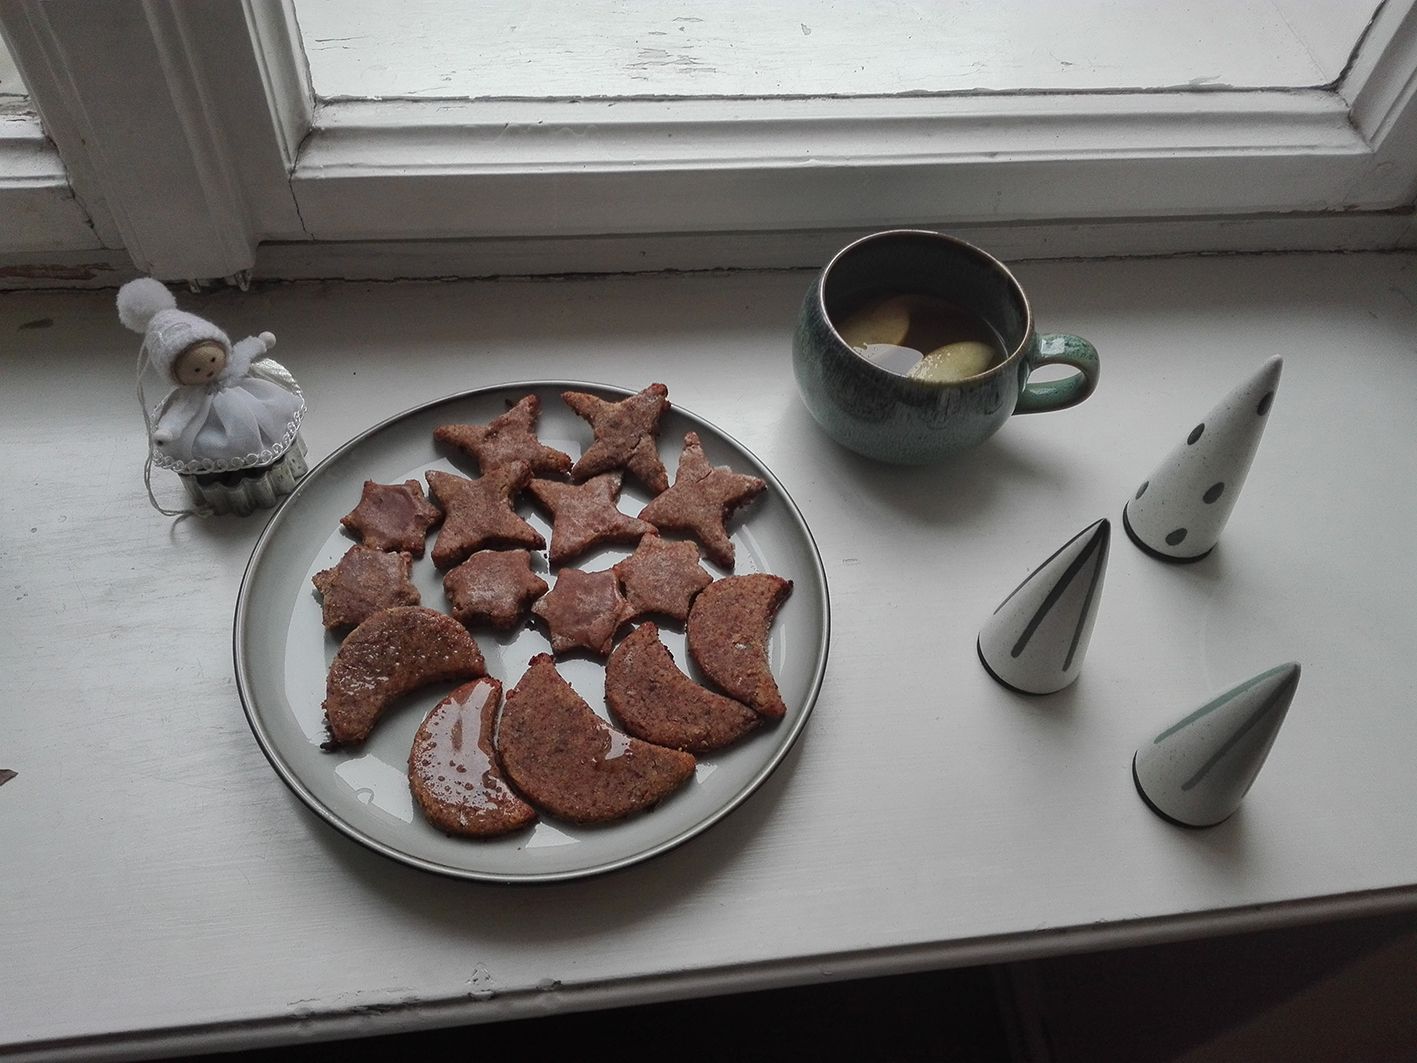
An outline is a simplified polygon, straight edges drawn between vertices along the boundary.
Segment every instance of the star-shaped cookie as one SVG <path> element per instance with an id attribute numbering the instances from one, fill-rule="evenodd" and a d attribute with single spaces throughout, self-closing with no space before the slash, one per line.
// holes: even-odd
<path id="1" fill-rule="evenodd" d="M 379 550 L 404 551 L 419 559 L 424 555 L 426 534 L 444 517 L 441 511 L 427 500 L 418 481 L 411 479 L 401 484 L 380 484 L 373 481 L 365 481 L 360 502 L 353 511 L 341 518 L 341 524 L 356 534 L 364 545 Z"/>
<path id="2" fill-rule="evenodd" d="M 616 505 L 621 486 L 622 475 L 617 471 L 599 475 L 579 485 L 539 479 L 531 481 L 528 487 L 530 493 L 553 514 L 549 561 L 558 566 L 600 544 L 633 542 L 655 529 L 652 525 L 621 512 Z"/>
<path id="3" fill-rule="evenodd" d="M 389 552 L 362 545 L 353 545 L 334 567 L 319 572 L 311 579 L 322 598 L 322 622 L 326 629 L 356 626 L 375 612 L 388 607 L 420 605 L 420 593 L 409 579 L 413 559 L 408 551 Z"/>
<path id="4" fill-rule="evenodd" d="M 475 480 L 437 470 L 429 470 L 426 475 L 431 492 L 445 511 L 444 522 L 433 547 L 432 558 L 438 568 L 448 568 L 463 561 L 475 551 L 485 548 L 543 547 L 545 542 L 541 534 L 514 512 L 511 501 L 531 480 L 531 469 L 525 461 L 517 461 L 496 469 Z"/>
<path id="5" fill-rule="evenodd" d="M 667 399 L 668 389 L 664 384 L 654 383 L 641 392 L 618 402 L 610 402 L 585 392 L 564 392 L 561 397 L 573 411 L 590 423 L 594 433 L 594 440 L 571 469 L 573 479 L 581 481 L 604 472 L 623 468 L 640 480 L 656 495 L 668 488 L 667 473 L 658 455 L 657 438 L 660 418 L 669 405 Z"/>
<path id="6" fill-rule="evenodd" d="M 559 653 L 582 647 L 603 657 L 609 654 L 614 635 L 625 618 L 626 601 L 620 591 L 615 572 L 610 569 L 594 572 L 570 568 L 561 570 L 553 589 L 535 602 L 531 611 L 546 621 L 554 653 Z"/>
<path id="7" fill-rule="evenodd" d="M 561 476 L 572 468 L 572 460 L 567 454 L 541 443 L 534 432 L 540 408 L 540 398 L 535 395 L 527 395 L 503 414 L 485 425 L 449 424 L 434 428 L 435 440 L 451 445 L 476 459 L 483 474 L 516 460 L 527 461 L 535 476 Z"/>
<path id="8" fill-rule="evenodd" d="M 648 521 L 659 529 L 685 532 L 700 541 L 709 559 L 730 570 L 734 567 L 734 547 L 727 534 L 726 523 L 734 510 L 759 495 L 766 487 L 765 482 L 756 477 L 735 473 L 725 466 L 715 467 L 707 460 L 696 432 L 686 434 L 673 486 L 652 500 L 639 514 L 640 519 Z"/>
<path id="9" fill-rule="evenodd" d="M 447 573 L 444 578 L 444 589 L 452 604 L 452 615 L 465 624 L 488 624 L 499 630 L 513 630 L 525 615 L 531 602 L 547 591 L 549 585 L 532 571 L 529 552 L 525 550 L 484 550 L 473 554 L 470 558 Z"/>
<path id="10" fill-rule="evenodd" d="M 631 619 L 649 613 L 663 614 L 682 622 L 686 621 L 694 597 L 712 582 L 714 578 L 699 564 L 699 549 L 693 542 L 665 540 L 656 534 L 643 536 L 634 554 L 612 567 L 620 579 L 629 606 Z"/>

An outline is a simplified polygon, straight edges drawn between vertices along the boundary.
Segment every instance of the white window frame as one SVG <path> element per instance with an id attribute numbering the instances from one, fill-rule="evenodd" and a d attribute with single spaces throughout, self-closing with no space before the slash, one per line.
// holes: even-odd
<path id="1" fill-rule="evenodd" d="M 323 261 L 348 274 L 357 255 L 384 256 L 402 275 L 626 267 L 634 264 L 692 266 L 806 264 L 845 231 L 912 224 L 1009 234 L 1005 254 L 1115 253 L 1256 246 L 1405 247 L 1417 185 L 1417 11 L 1412 0 L 1390 0 L 1380 9 L 1344 74 L 1331 87 L 1285 90 L 953 95 L 839 99 L 548 101 L 314 100 L 290 0 L 12 0 L 0 9 L 0 22 L 69 178 L 103 246 L 124 246 L 139 269 L 172 279 L 237 275 L 258 265 L 275 276 L 319 272 Z M 8 212 L 13 188 L 0 182 L 0 209 Z"/>

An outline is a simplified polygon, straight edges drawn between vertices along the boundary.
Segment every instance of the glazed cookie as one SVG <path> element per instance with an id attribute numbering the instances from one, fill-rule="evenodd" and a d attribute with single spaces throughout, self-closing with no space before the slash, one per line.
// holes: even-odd
<path id="1" fill-rule="evenodd" d="M 708 690 L 694 682 L 678 668 L 653 623 L 643 623 L 614 649 L 606 668 L 605 693 L 607 706 L 629 734 L 656 744 L 700 754 L 728 746 L 756 728 L 763 718 L 746 705 Z"/>
<path id="2" fill-rule="evenodd" d="M 353 545 L 335 566 L 318 573 L 311 579 L 322 598 L 322 619 L 325 629 L 355 627 L 380 609 L 396 606 L 415 606 L 421 603 L 420 593 L 409 579 L 413 561 L 412 555 L 407 551 L 389 552 L 362 545 Z"/>
<path id="3" fill-rule="evenodd" d="M 323 705 L 330 736 L 327 748 L 363 742 L 390 703 L 402 695 L 432 683 L 475 678 L 485 674 L 485 664 L 477 643 L 461 624 L 448 615 L 426 608 L 410 606 L 384 609 L 367 618 L 346 638 L 333 660 L 327 678 L 327 693 Z"/>
<path id="4" fill-rule="evenodd" d="M 438 426 L 434 432 L 435 440 L 452 446 L 476 459 L 480 470 L 484 475 L 493 469 L 519 460 L 527 462 L 534 475 L 546 477 L 564 475 L 572 468 L 572 460 L 567 454 L 541 443 L 534 432 L 540 408 L 540 399 L 535 395 L 527 395 L 505 413 L 485 425 L 453 424 Z"/>
<path id="5" fill-rule="evenodd" d="M 512 509 L 512 501 L 531 479 L 531 468 L 524 460 L 494 469 L 476 480 L 437 470 L 429 470 L 426 475 L 432 494 L 446 511 L 443 525 L 433 547 L 432 558 L 438 568 L 448 568 L 461 562 L 474 552 L 484 548 L 542 548 L 545 544 L 544 538 Z"/>
<path id="6" fill-rule="evenodd" d="M 609 654 L 614 636 L 626 616 L 626 603 L 613 570 L 587 572 L 577 569 L 562 569 L 551 591 L 536 601 L 531 610 L 547 624 L 553 650 L 556 654 L 581 647 L 602 657 Z"/>
<path id="7" fill-rule="evenodd" d="M 660 419 L 668 406 L 666 385 L 655 383 L 637 394 L 613 403 L 584 392 L 564 392 L 562 398 L 572 410 L 591 424 L 595 439 L 571 469 L 573 478 L 580 481 L 601 473 L 623 468 L 643 483 L 656 495 L 668 487 L 667 473 L 658 455 L 657 440 Z"/>
<path id="8" fill-rule="evenodd" d="M 653 524 L 661 530 L 681 531 L 694 537 L 702 544 L 709 559 L 730 570 L 734 567 L 734 548 L 726 529 L 726 522 L 735 509 L 757 497 L 767 487 L 763 479 L 733 472 L 726 467 L 715 467 L 707 459 L 697 434 L 690 431 L 686 436 L 673 486 L 652 500 L 640 513 L 640 518 Z"/>
<path id="9" fill-rule="evenodd" d="M 423 557 L 427 533 L 443 519 L 443 513 L 427 500 L 418 481 L 411 479 L 401 484 L 380 484 L 373 481 L 365 481 L 360 502 L 353 511 L 341 518 L 341 524 L 357 535 L 363 545 L 379 550 L 404 551 L 416 558 Z"/>
<path id="10" fill-rule="evenodd" d="M 449 834 L 480 838 L 498 836 L 527 827 L 536 820 L 536 811 L 512 791 L 502 774 L 492 740 L 503 688 L 497 680 L 486 676 L 459 687 L 433 709 L 415 734 L 409 760 L 410 788 L 419 807 L 430 823 Z"/>
<path id="11" fill-rule="evenodd" d="M 686 627 L 688 653 L 713 685 L 767 717 L 780 718 L 787 710 L 769 666 L 767 647 L 769 629 L 775 615 L 792 590 L 792 581 L 762 573 L 729 577 L 715 581 L 698 596 L 693 605 Z"/>
<path id="12" fill-rule="evenodd" d="M 621 486 L 621 475 L 618 471 L 598 475 L 578 485 L 546 480 L 532 480 L 527 489 L 553 516 L 549 559 L 551 564 L 560 565 L 596 547 L 611 543 L 633 542 L 654 529 L 652 525 L 621 512 L 616 505 Z"/>
<path id="13" fill-rule="evenodd" d="M 497 750 L 508 778 L 535 807 L 571 822 L 589 824 L 614 821 L 655 806 L 693 776 L 696 761 L 691 754 L 647 743 L 616 730 L 603 721 L 560 675 L 550 654 L 534 656 L 528 669 L 506 700 L 497 731 Z"/>
<path id="14" fill-rule="evenodd" d="M 452 614 L 465 624 L 488 624 L 499 630 L 511 630 L 521 622 L 533 601 L 547 592 L 548 584 L 531 570 L 531 554 L 526 550 L 495 551 L 485 550 L 473 554 L 470 558 L 447 573 L 444 578 L 444 589 L 452 604 Z"/>
<path id="15" fill-rule="evenodd" d="M 699 548 L 692 542 L 666 540 L 657 535 L 645 535 L 631 556 L 612 567 L 620 579 L 630 610 L 629 619 L 651 613 L 661 614 L 682 622 L 687 619 L 693 598 L 713 581 L 713 577 L 699 564 Z"/>

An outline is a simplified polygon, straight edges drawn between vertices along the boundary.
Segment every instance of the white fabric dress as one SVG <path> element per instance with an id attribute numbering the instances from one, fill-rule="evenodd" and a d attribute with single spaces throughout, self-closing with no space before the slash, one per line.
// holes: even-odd
<path id="1" fill-rule="evenodd" d="M 178 386 L 160 403 L 152 435 L 154 464 L 187 472 L 222 471 L 261 466 L 277 459 L 294 440 L 304 409 L 304 400 L 288 373 L 271 361 L 253 366 L 252 361 L 265 355 L 267 348 L 260 338 L 252 337 L 234 343 L 226 368 L 212 384 Z M 266 365 L 277 371 L 262 372 Z"/>

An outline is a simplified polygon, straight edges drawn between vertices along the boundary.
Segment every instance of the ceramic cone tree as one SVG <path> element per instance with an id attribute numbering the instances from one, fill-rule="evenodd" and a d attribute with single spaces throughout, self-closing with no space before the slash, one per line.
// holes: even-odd
<path id="1" fill-rule="evenodd" d="M 1009 595 L 984 625 L 978 639 L 978 654 L 987 671 L 1001 684 L 1024 693 L 1043 694 L 1059 691 L 1077 679 L 1093 628 L 1109 554 L 1110 524 L 1105 518 L 1094 523 L 1066 543 Z"/>
<path id="2" fill-rule="evenodd" d="M 1212 826 L 1232 815 L 1248 791 L 1267 756 L 1290 705 L 1300 677 L 1300 665 L 1287 662 L 1231 688 L 1160 733 L 1137 751 L 1133 761 L 1133 779 L 1145 803 L 1160 816 L 1179 825 L 1198 827 Z"/>
<path id="3" fill-rule="evenodd" d="M 1165 560 L 1183 562 L 1200 560 L 1213 549 L 1238 497 L 1260 441 L 1280 376 L 1282 359 L 1275 356 L 1231 392 L 1200 421 L 1143 483 L 1124 507 L 1124 527 L 1133 541 L 1147 553 Z"/>

